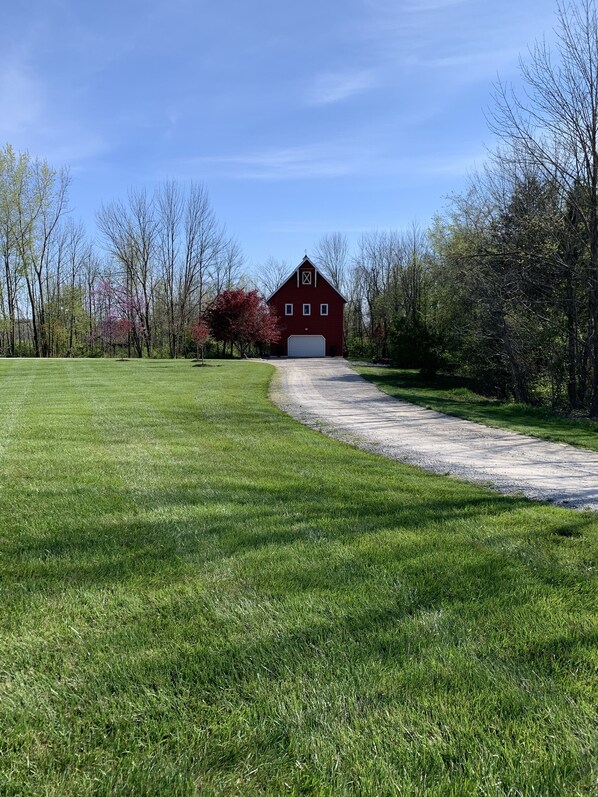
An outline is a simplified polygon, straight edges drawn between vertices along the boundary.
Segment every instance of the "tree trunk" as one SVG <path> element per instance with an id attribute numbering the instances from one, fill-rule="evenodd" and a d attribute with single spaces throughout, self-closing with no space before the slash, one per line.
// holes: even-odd
<path id="1" fill-rule="evenodd" d="M 5 271 L 6 283 L 7 301 L 8 319 L 7 342 L 7 355 L 13 357 L 15 354 L 15 328 L 16 324 L 15 313 L 15 305 L 9 256 L 5 256 Z"/>
<path id="2" fill-rule="evenodd" d="M 575 306 L 575 300 L 573 288 L 573 283 L 571 270 L 567 270 L 566 285 L 566 307 L 567 329 L 567 388 L 569 409 L 579 409 L 579 400 L 577 374 L 577 330 Z"/>
<path id="3" fill-rule="evenodd" d="M 512 384 L 515 400 L 519 403 L 529 403 L 529 397 L 526 383 L 513 347 L 506 319 L 501 314 L 499 327 L 501 341 L 503 345 L 503 350 L 507 358 L 512 379 Z"/>

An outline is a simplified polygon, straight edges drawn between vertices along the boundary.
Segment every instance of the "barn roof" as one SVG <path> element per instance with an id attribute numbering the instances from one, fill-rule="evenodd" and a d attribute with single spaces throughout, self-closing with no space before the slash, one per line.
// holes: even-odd
<path id="1" fill-rule="evenodd" d="M 344 302 L 348 301 L 346 298 L 314 264 L 306 254 L 300 264 L 291 272 L 287 278 L 283 280 L 273 293 L 265 300 L 268 304 L 272 299 L 284 285 L 294 278 L 298 271 L 302 266 L 309 265 L 316 271 L 319 277 L 323 280 L 342 298 Z"/>

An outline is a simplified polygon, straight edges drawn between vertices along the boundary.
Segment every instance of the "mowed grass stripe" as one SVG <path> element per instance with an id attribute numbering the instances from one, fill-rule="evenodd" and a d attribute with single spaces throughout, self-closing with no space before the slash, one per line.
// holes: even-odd
<path id="1" fill-rule="evenodd" d="M 14 370 L 14 361 L 8 361 L 5 365 L 6 369 L 4 383 L 0 385 L 0 467 L 2 467 L 2 460 L 14 436 L 15 427 L 22 419 L 23 407 L 28 398 L 35 374 L 35 370 L 30 368 L 19 371 Z M 0 480 L 0 486 L 6 481 Z"/>
<path id="2" fill-rule="evenodd" d="M 448 794 L 592 794 L 596 779 L 595 583 L 596 517 L 507 498 L 365 454 L 300 426 L 271 406 L 266 397 L 270 368 L 250 362 L 196 368 L 186 362 L 76 362 L 15 364 L 37 374 L 21 431 L 12 440 L 6 474 L 22 459 L 28 478 L 9 479 L 0 495 L 0 511 L 12 506 L 11 527 L 2 534 L 2 588 L 0 792 L 10 795 Z M 0 362 L 0 395 L 14 371 Z"/>

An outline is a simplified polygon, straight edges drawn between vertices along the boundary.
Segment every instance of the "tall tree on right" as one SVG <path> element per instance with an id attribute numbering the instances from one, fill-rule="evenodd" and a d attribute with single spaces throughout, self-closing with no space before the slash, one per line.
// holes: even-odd
<path id="1" fill-rule="evenodd" d="M 524 93 L 518 94 L 510 85 L 499 83 L 496 92 L 496 105 L 492 115 L 492 129 L 508 145 L 502 157 L 516 159 L 543 171 L 547 179 L 556 179 L 561 187 L 563 203 L 568 205 L 569 213 L 583 233 L 585 254 L 587 259 L 586 286 L 589 326 L 587 338 L 590 350 L 591 376 L 589 396 L 589 414 L 598 418 L 598 13 L 596 0 L 579 0 L 575 2 L 557 2 L 557 41 L 553 49 L 544 41 L 535 44 L 527 61 L 521 61 L 520 69 L 524 84 Z"/>

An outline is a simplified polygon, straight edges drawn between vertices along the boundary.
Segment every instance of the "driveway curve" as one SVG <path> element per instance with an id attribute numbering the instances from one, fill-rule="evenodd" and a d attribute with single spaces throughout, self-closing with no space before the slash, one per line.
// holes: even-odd
<path id="1" fill-rule="evenodd" d="M 300 421 L 329 435 L 393 459 L 418 466 L 435 473 L 454 476 L 489 486 L 502 493 L 522 493 L 528 497 L 574 508 L 598 510 L 598 453 L 486 426 L 449 416 L 392 398 L 355 373 L 343 359 L 282 359 L 268 361 L 278 368 L 271 389 L 271 399 L 282 409 Z"/>

